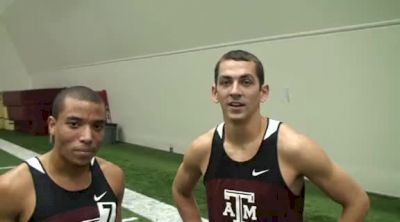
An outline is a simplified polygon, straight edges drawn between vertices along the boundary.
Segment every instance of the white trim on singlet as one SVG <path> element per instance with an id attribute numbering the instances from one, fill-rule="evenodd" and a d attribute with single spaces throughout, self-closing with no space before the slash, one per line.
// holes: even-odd
<path id="1" fill-rule="evenodd" d="M 91 166 L 93 166 L 95 161 L 95 157 L 92 158 L 90 164 L 91 162 Z"/>
<path id="2" fill-rule="evenodd" d="M 40 172 L 44 174 L 45 174 L 45 172 L 40 162 L 36 157 L 32 157 L 25 161 L 28 163 L 28 164 Z M 91 166 L 95 165 L 94 164 L 95 158 L 94 156 L 91 160 Z"/>
<path id="3" fill-rule="evenodd" d="M 268 128 L 265 134 L 264 139 L 264 140 L 271 136 L 271 135 L 277 131 L 280 121 L 272 119 L 269 119 Z M 218 134 L 222 140 L 223 134 L 224 121 L 217 126 L 217 130 Z"/>
<path id="4" fill-rule="evenodd" d="M 264 137 L 264 140 L 271 136 L 271 135 L 277 131 L 280 121 L 275 120 L 271 119 L 269 119 L 268 128 Z"/>
<path id="5" fill-rule="evenodd" d="M 224 122 L 220 123 L 217 127 L 217 131 L 221 139 L 222 139 L 223 134 L 223 130 Z"/>
<path id="6" fill-rule="evenodd" d="M 35 157 L 31 157 L 33 158 L 30 158 L 27 160 L 26 161 L 29 165 L 37 170 L 43 174 L 45 174 L 45 172 L 41 164 L 37 158 Z"/>

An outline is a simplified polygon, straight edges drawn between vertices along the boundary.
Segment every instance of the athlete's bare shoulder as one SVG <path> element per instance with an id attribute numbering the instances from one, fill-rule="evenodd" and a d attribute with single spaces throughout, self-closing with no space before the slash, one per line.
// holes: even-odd
<path id="1" fill-rule="evenodd" d="M 117 165 L 109 161 L 99 157 L 96 157 L 96 158 L 103 173 L 106 177 L 107 179 L 109 178 L 113 179 L 122 180 L 124 176 L 124 174 L 121 168 Z"/>
<path id="2" fill-rule="evenodd" d="M 311 141 L 308 137 L 297 131 L 286 123 L 282 123 L 279 129 L 278 144 L 278 148 L 281 150 L 279 151 L 289 155 L 292 154 L 298 154 L 304 151 L 304 147 L 307 147 L 307 143 L 311 142 Z"/>
<path id="3" fill-rule="evenodd" d="M 201 135 L 194 140 L 193 141 L 189 148 L 190 149 L 200 152 L 204 152 L 208 150 L 210 150 L 214 132 L 215 130 L 215 128 L 208 130 L 207 132 Z"/>
<path id="4" fill-rule="evenodd" d="M 196 138 L 190 145 L 186 151 L 185 154 L 186 155 L 201 157 L 210 153 L 212 142 L 213 134 L 215 129 L 210 129 L 210 130 Z"/>
<path id="5" fill-rule="evenodd" d="M 209 130 L 203 134 L 199 136 L 194 140 L 192 142 L 186 150 L 185 149 L 183 164 L 184 162 L 184 165 L 193 169 L 196 169 L 204 173 L 205 169 L 208 164 L 208 160 L 211 152 L 212 141 L 215 128 Z"/>
<path id="6" fill-rule="evenodd" d="M 15 168 L 7 172 L 0 176 L 0 221 L 16 221 L 9 218 L 23 218 L 27 220 L 33 210 L 35 194 L 33 182 L 28 166 L 24 163 L 19 165 Z"/>
<path id="7" fill-rule="evenodd" d="M 100 167 L 103 171 L 106 170 L 106 171 L 111 170 L 120 170 L 122 171 L 119 166 L 107 160 L 97 156 L 95 157 Z"/>
<path id="8" fill-rule="evenodd" d="M 322 166 L 328 166 L 331 162 L 320 145 L 307 136 L 297 131 L 291 127 L 286 124 L 282 124 L 279 131 L 278 144 L 278 148 L 280 156 L 293 168 L 301 175 L 309 176 L 307 172 L 314 168 L 318 168 L 322 169 Z"/>
<path id="9" fill-rule="evenodd" d="M 1 191 L 7 191 L 15 195 L 16 195 L 27 192 L 29 189 L 33 190 L 33 182 L 32 177 L 29 171 L 27 164 L 23 163 L 19 165 L 16 168 L 12 169 L 0 176 L 0 183 Z"/>
<path id="10" fill-rule="evenodd" d="M 118 198 L 122 198 L 125 185 L 124 179 L 124 175 L 123 171 L 120 167 L 113 163 L 104 159 L 99 157 L 95 157 L 103 173 L 114 192 Z"/>

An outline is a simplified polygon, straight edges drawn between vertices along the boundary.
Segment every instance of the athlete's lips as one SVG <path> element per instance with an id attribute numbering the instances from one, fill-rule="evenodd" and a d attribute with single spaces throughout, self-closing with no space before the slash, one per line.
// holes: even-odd
<path id="1" fill-rule="evenodd" d="M 76 148 L 72 150 L 77 153 L 85 154 L 90 155 L 88 154 L 93 154 L 95 153 L 95 149 L 91 148 Z"/>
<path id="2" fill-rule="evenodd" d="M 230 102 L 229 101 L 228 106 L 235 107 L 241 107 L 246 105 L 242 102 L 232 101 L 234 102 Z"/>

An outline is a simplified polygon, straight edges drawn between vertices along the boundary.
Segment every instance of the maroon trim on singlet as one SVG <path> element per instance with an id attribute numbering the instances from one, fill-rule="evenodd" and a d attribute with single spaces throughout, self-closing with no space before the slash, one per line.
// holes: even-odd
<path id="1" fill-rule="evenodd" d="M 93 206 L 86 206 L 88 207 L 83 207 L 58 214 L 44 220 L 44 222 L 63 222 L 80 221 L 85 220 L 85 221 L 89 220 L 94 222 L 95 221 L 99 221 L 99 215 L 97 207 Z"/>

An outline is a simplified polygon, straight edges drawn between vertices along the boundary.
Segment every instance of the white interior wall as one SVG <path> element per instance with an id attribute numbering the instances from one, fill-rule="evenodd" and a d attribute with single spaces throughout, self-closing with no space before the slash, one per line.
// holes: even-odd
<path id="1" fill-rule="evenodd" d="M 367 30 L 339 33 L 273 42 L 273 47 L 254 48 L 255 53 L 262 54 L 268 51 L 264 58 L 267 63 L 267 70 L 272 89 L 272 93 L 269 103 L 265 104 L 264 109 L 273 116 L 286 121 L 307 134 L 319 142 L 333 159 L 341 165 L 371 191 L 399 196 L 400 175 L 396 172 L 400 165 L 398 161 L 400 154 L 400 139 L 398 135 L 400 131 L 400 120 L 398 116 L 400 103 L 399 76 L 400 66 L 398 62 L 400 57 L 400 26 L 394 26 Z M 284 94 L 285 88 L 289 88 L 290 102 L 285 102 Z"/>
<path id="2" fill-rule="evenodd" d="M 0 92 L 3 91 L 24 89 L 31 88 L 31 77 L 27 73 L 25 67 L 20 58 L 11 38 L 9 36 L 7 31 L 4 27 L 0 19 Z"/>
<path id="3" fill-rule="evenodd" d="M 389 195 L 400 196 L 400 176 L 397 172 L 400 142 L 398 134 L 400 130 L 399 105 L 399 76 L 400 66 L 398 62 L 400 55 L 400 25 L 384 27 L 267 41 L 163 56 L 75 68 L 48 73 L 39 73 L 33 76 L 33 88 L 51 87 L 84 84 L 97 89 L 108 89 L 113 121 L 119 124 L 122 130 L 122 138 L 127 142 L 144 145 L 166 150 L 172 145 L 176 152 L 182 153 L 185 148 L 196 136 L 214 126 L 222 119 L 218 105 L 213 105 L 210 98 L 210 89 L 212 82 L 214 64 L 221 55 L 230 49 L 241 48 L 255 53 L 265 63 L 267 80 L 270 84 L 271 90 L 269 101 L 261 107 L 266 115 L 285 121 L 310 136 L 323 146 L 327 153 L 370 191 Z M 284 92 L 287 87 L 290 95 L 290 101 L 284 100 Z"/>

